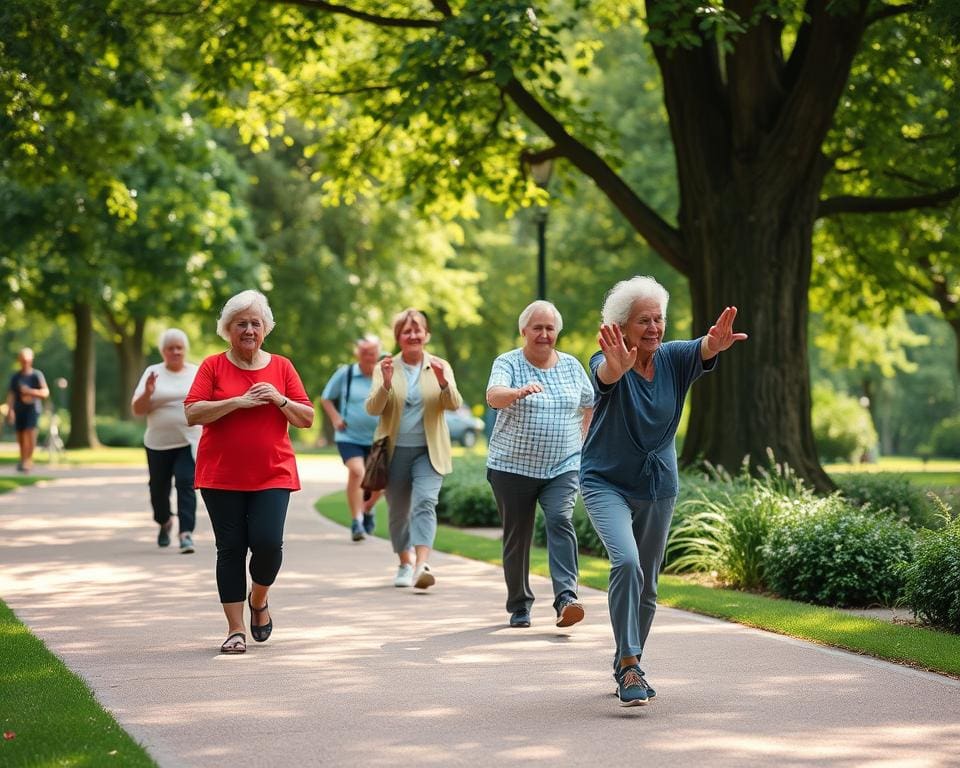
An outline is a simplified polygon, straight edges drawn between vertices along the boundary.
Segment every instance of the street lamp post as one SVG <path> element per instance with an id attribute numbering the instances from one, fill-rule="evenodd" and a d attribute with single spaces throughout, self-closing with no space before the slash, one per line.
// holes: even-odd
<path id="1" fill-rule="evenodd" d="M 537 211 L 536 216 L 538 239 L 537 282 L 537 298 L 542 300 L 546 299 L 547 294 L 546 281 L 546 225 L 548 217 L 548 209 L 544 207 Z"/>
<path id="2" fill-rule="evenodd" d="M 547 299 L 546 274 L 546 226 L 549 212 L 547 206 L 542 206 L 537 211 L 536 218 L 538 237 L 538 259 L 537 263 L 538 275 L 537 285 L 538 289 L 538 299 Z M 552 172 L 553 159 L 544 159 L 530 165 L 531 173 L 536 184 L 546 191 Z"/>

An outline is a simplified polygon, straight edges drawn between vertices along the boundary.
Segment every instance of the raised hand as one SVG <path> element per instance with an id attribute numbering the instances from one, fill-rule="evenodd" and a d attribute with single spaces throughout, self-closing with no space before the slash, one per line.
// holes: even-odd
<path id="1" fill-rule="evenodd" d="M 598 339 L 604 358 L 604 375 L 600 377 L 605 383 L 611 384 L 619 379 L 636 364 L 638 350 L 635 346 L 628 349 L 620 327 L 616 324 L 601 324 Z"/>
<path id="2" fill-rule="evenodd" d="M 737 308 L 728 306 L 721 313 L 715 324 L 710 327 L 704 339 L 705 350 L 711 357 L 727 349 L 737 342 L 748 339 L 747 333 L 733 332 L 733 323 L 737 314 Z"/>
<path id="3" fill-rule="evenodd" d="M 392 386 L 393 370 L 393 361 L 392 357 L 388 356 L 382 360 L 380 364 L 384 388 L 390 390 Z"/>
<path id="4" fill-rule="evenodd" d="M 443 364 L 435 358 L 431 358 L 430 365 L 437 379 L 437 381 L 441 389 L 446 388 L 448 383 L 445 377 L 445 373 Z"/>
<path id="5" fill-rule="evenodd" d="M 144 390 L 148 396 L 152 397 L 156 389 L 156 386 L 158 375 L 155 371 L 151 371 L 148 375 L 144 385 Z"/>

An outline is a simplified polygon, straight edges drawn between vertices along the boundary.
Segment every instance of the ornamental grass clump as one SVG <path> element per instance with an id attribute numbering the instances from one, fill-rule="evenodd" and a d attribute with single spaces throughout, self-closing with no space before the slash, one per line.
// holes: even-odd
<path id="1" fill-rule="evenodd" d="M 831 606 L 894 605 L 902 595 L 904 584 L 901 565 L 911 560 L 916 538 L 916 532 L 897 520 L 852 507 L 838 493 L 826 498 L 808 500 L 774 522 L 764 550 L 767 585 L 782 597 Z"/>
<path id="2" fill-rule="evenodd" d="M 763 549 L 774 521 L 793 504 L 794 500 L 758 484 L 749 491 L 709 499 L 706 495 L 684 502 L 678 524 L 671 531 L 667 547 L 667 571 L 675 573 L 692 572 L 709 573 L 725 584 L 738 589 L 757 590 L 765 585 L 765 559 Z"/>
<path id="3" fill-rule="evenodd" d="M 949 506 L 933 494 L 929 494 L 939 508 L 944 525 L 938 530 L 922 530 L 913 560 L 901 569 L 904 580 L 904 602 L 911 607 L 916 617 L 924 623 L 960 633 L 960 516 L 951 517 Z"/>

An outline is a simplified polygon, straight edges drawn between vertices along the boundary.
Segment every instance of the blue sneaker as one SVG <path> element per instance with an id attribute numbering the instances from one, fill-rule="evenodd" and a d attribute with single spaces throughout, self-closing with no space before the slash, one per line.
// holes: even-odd
<path id="1" fill-rule="evenodd" d="M 647 704 L 648 700 L 647 687 L 641 671 L 639 665 L 633 665 L 620 669 L 617 675 L 618 687 L 617 693 L 621 706 L 637 706 Z"/>
<path id="2" fill-rule="evenodd" d="M 638 667 L 639 673 L 647 694 L 648 701 L 656 697 L 656 690 L 651 687 L 648 681 L 646 681 L 644 671 Z M 618 685 L 618 690 L 614 693 L 619 695 L 619 678 L 617 672 L 613 671 L 613 677 Z"/>
<path id="3" fill-rule="evenodd" d="M 509 622 L 510 627 L 517 628 L 526 628 L 531 626 L 531 618 L 529 610 L 525 609 L 520 609 L 511 614 Z"/>
<path id="4" fill-rule="evenodd" d="M 356 519 L 352 519 L 351 530 L 352 540 L 356 543 L 365 539 L 365 533 L 360 521 Z"/>
<path id="5" fill-rule="evenodd" d="M 362 526 L 367 535 L 373 535 L 376 525 L 375 513 L 372 511 L 363 515 L 363 521 Z"/>

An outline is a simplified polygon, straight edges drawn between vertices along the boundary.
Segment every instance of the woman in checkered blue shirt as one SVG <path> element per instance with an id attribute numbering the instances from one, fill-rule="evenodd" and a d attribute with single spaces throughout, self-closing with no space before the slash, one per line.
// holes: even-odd
<path id="1" fill-rule="evenodd" d="M 592 413 L 594 389 L 579 360 L 554 348 L 562 326 L 562 317 L 552 302 L 534 301 L 521 313 L 518 323 L 524 346 L 498 356 L 493 364 L 486 392 L 487 405 L 499 411 L 489 443 L 487 473 L 503 523 L 503 565 L 511 627 L 530 627 L 530 610 L 535 599 L 529 584 L 529 564 L 536 506 L 539 501 L 545 515 L 549 563 L 555 599 L 556 625 L 563 628 L 581 621 L 585 612 L 577 597 L 578 575 L 577 541 L 572 519 L 578 489 L 581 447 Z"/>

